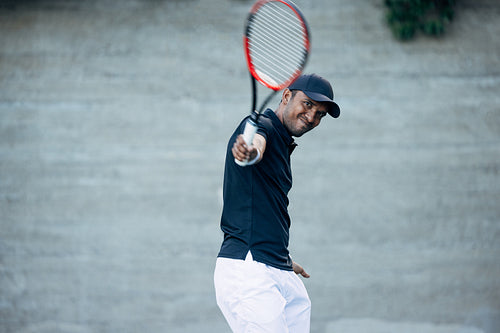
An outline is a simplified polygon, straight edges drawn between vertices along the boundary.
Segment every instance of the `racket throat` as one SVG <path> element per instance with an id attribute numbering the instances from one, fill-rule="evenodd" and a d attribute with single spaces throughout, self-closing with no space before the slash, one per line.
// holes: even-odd
<path id="1" fill-rule="evenodd" d="M 264 110 L 266 106 L 275 95 L 276 95 L 277 91 L 275 90 L 271 92 L 267 97 L 260 107 L 257 113 L 258 113 L 259 116 Z"/>
<path id="2" fill-rule="evenodd" d="M 257 126 L 258 121 L 261 111 L 260 109 L 259 113 L 257 110 L 253 110 L 255 111 L 252 111 L 249 118 L 248 117 L 248 122 L 252 123 L 252 125 Z"/>

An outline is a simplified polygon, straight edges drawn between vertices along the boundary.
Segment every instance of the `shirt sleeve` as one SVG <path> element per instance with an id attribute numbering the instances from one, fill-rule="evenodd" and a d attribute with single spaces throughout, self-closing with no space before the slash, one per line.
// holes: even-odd
<path id="1" fill-rule="evenodd" d="M 263 115 L 259 116 L 257 133 L 263 136 L 266 140 L 267 141 L 269 137 L 270 133 L 272 129 L 272 122 L 267 116 Z"/>

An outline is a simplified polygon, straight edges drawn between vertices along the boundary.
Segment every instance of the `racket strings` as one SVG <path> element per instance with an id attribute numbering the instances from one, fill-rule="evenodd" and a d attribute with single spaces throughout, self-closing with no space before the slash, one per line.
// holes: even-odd
<path id="1" fill-rule="evenodd" d="M 303 33 L 303 28 L 301 22 L 297 17 L 291 10 L 285 10 L 289 7 L 280 7 L 284 9 L 279 10 L 276 3 L 271 3 L 261 9 L 255 17 L 258 20 L 260 20 L 263 27 L 267 27 L 268 29 L 272 29 L 281 34 L 287 34 L 291 36 Z M 275 24 L 271 23 L 275 22 Z"/>
<path id="2" fill-rule="evenodd" d="M 248 24 L 247 33 L 251 61 L 258 75 L 271 86 L 280 87 L 302 70 L 306 60 L 308 51 L 307 46 L 308 41 L 307 32 L 302 21 L 291 8 L 279 2 L 269 2 L 261 7 L 252 17 Z"/>
<path id="3" fill-rule="evenodd" d="M 251 45 L 255 48 L 262 47 L 261 53 L 262 52 L 269 56 L 269 49 L 279 52 L 281 57 L 293 59 L 297 62 L 301 62 L 304 56 L 304 51 L 300 44 L 298 47 L 288 44 L 290 39 L 280 39 L 272 44 L 269 41 L 273 39 L 274 35 L 272 35 L 264 31 L 260 33 L 255 35 L 251 40 Z M 292 39 L 295 36 L 291 36 Z M 265 48 L 262 46 L 268 46 Z"/>

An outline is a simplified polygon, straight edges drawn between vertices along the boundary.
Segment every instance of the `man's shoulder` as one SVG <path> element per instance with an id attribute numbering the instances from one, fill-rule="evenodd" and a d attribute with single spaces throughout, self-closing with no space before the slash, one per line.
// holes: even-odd
<path id="1" fill-rule="evenodd" d="M 268 109 L 264 112 L 263 112 L 259 118 L 259 125 L 269 130 L 274 128 L 274 123 L 273 119 L 277 117 L 274 112 L 270 109 Z"/>

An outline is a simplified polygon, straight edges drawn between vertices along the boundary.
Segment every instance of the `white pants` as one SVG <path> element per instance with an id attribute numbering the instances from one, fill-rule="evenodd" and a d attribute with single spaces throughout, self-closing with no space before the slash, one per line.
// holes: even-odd
<path id="1" fill-rule="evenodd" d="M 238 333 L 262 332 L 279 333 L 307 333 L 310 329 L 310 323 L 311 303 L 304 285 L 301 280 L 294 272 L 277 269 L 253 260 L 249 251 L 246 260 L 240 260 L 224 258 L 217 258 L 214 279 L 217 303 L 233 332 Z"/>

